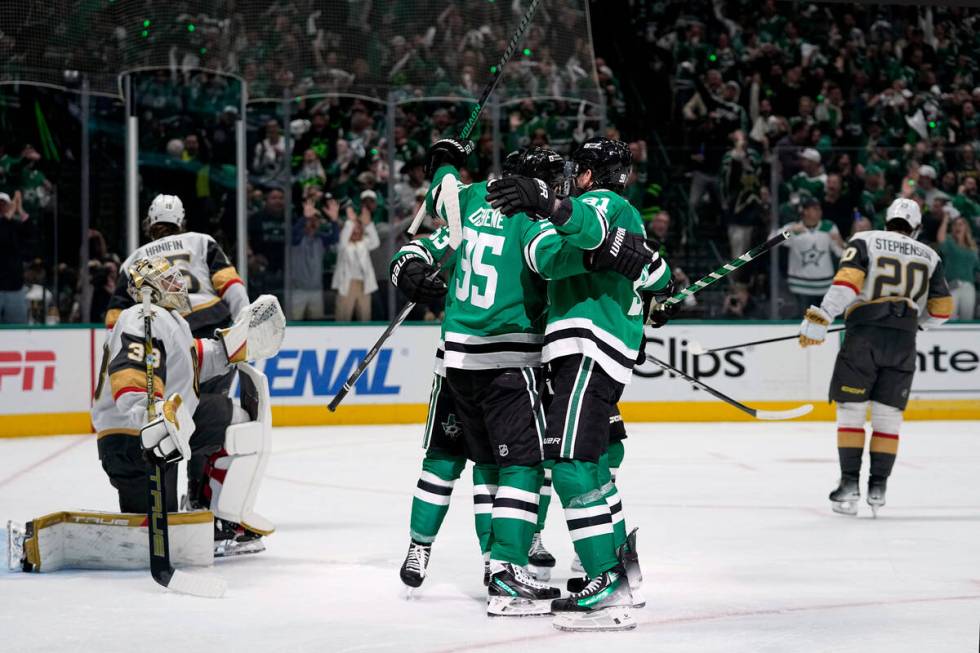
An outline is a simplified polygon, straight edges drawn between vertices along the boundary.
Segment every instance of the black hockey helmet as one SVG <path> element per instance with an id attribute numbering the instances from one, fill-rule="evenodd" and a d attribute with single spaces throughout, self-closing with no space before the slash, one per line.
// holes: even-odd
<path id="1" fill-rule="evenodd" d="M 521 162 L 520 173 L 527 177 L 532 177 L 540 179 L 553 188 L 564 181 L 565 160 L 562 156 L 553 150 L 541 147 L 534 147 L 525 151 Z"/>
<path id="2" fill-rule="evenodd" d="M 592 170 L 592 187 L 604 188 L 616 191 L 622 191 L 625 187 L 629 177 L 632 160 L 632 154 L 627 143 L 602 137 L 594 137 L 584 142 L 571 156 L 572 161 L 577 164 L 577 174 L 581 174 L 585 170 Z"/>
<path id="3" fill-rule="evenodd" d="M 508 176 L 521 174 L 521 165 L 526 149 L 520 149 L 512 152 L 507 155 L 501 165 L 502 169 L 502 176 Z"/>

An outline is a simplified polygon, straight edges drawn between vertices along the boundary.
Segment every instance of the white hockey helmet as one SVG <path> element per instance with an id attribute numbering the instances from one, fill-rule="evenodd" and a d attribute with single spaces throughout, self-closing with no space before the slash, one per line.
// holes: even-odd
<path id="1" fill-rule="evenodd" d="M 152 226 L 159 223 L 166 223 L 173 224 L 180 228 L 183 227 L 185 213 L 182 202 L 178 196 L 174 195 L 159 194 L 152 201 L 147 213 L 148 226 Z"/>
<path id="2" fill-rule="evenodd" d="M 162 256 L 137 259 L 127 271 L 128 275 L 128 284 L 127 291 L 136 302 L 142 301 L 141 292 L 143 288 L 149 288 L 151 292 L 151 302 L 163 308 L 176 310 L 181 313 L 187 313 L 191 309 L 185 280 L 181 272 Z"/>
<path id="3" fill-rule="evenodd" d="M 907 222 L 913 233 L 921 226 L 921 211 L 919 205 L 914 200 L 906 198 L 896 198 L 888 208 L 886 213 L 885 224 L 894 219 L 901 219 Z"/>

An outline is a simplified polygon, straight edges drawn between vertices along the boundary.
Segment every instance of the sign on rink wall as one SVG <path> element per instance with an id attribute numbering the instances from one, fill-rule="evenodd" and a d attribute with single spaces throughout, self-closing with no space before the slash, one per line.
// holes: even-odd
<path id="1" fill-rule="evenodd" d="M 257 365 L 268 376 L 276 425 L 420 423 L 426 414 L 439 329 L 437 325 L 406 325 L 398 329 L 337 411 L 331 414 L 325 406 L 381 334 L 384 326 L 289 326 L 280 354 Z M 823 346 L 800 349 L 794 340 L 696 357 L 691 352 L 696 343 L 704 349 L 793 334 L 796 323 L 676 323 L 660 330 L 649 330 L 648 352 L 744 403 L 765 409 L 786 408 L 809 402 L 816 405 L 810 419 L 834 419 L 833 407 L 827 403 L 828 386 L 840 340 L 833 334 Z M 90 432 L 88 413 L 104 332 L 101 328 L 0 329 L 0 436 Z M 918 335 L 917 369 L 907 419 L 980 419 L 980 324 L 950 325 Z M 643 364 L 624 393 L 620 406 L 627 421 L 731 421 L 751 418 L 651 364 Z"/>

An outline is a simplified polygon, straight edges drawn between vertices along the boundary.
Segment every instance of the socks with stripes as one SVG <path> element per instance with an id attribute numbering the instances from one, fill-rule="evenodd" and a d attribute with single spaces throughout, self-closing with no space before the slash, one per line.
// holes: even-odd
<path id="1" fill-rule="evenodd" d="M 424 544 L 431 544 L 438 533 L 449 507 L 453 487 L 465 466 L 465 458 L 450 456 L 428 450 L 422 464 L 422 469 L 412 503 L 410 523 L 410 535 L 413 541 Z"/>
<path id="2" fill-rule="evenodd" d="M 611 452 L 608 451 L 600 457 L 598 468 L 598 477 L 604 498 L 609 508 L 612 521 L 614 536 L 614 545 L 617 549 L 626 542 L 627 530 L 621 502 L 616 485 L 612 477 L 609 461 Z"/>
<path id="3" fill-rule="evenodd" d="M 540 532 L 544 527 L 552 496 L 552 472 L 554 460 L 547 460 L 542 463 L 544 475 L 539 495 L 538 520 L 536 532 Z"/>
<path id="4" fill-rule="evenodd" d="M 491 517 L 494 499 L 498 489 L 499 477 L 499 467 L 494 464 L 474 464 L 472 469 L 473 479 L 473 492 L 475 528 L 482 552 L 486 554 L 490 552 L 492 544 Z"/>
<path id="5" fill-rule="evenodd" d="M 870 446 L 870 475 L 887 478 L 891 472 L 896 459 L 899 442 L 899 435 L 873 431 Z"/>
<path id="6" fill-rule="evenodd" d="M 865 427 L 848 427 L 838 426 L 837 442 L 841 474 L 858 476 L 861 468 L 865 436 Z"/>
<path id="7" fill-rule="evenodd" d="M 553 471 L 553 485 L 563 505 L 568 529 L 576 551 L 589 577 L 594 578 L 617 565 L 611 512 L 599 484 L 598 464 L 584 461 L 563 459 L 556 462 Z"/>
<path id="8" fill-rule="evenodd" d="M 528 551 L 538 523 L 538 499 L 543 477 L 543 467 L 539 464 L 534 466 L 511 466 L 501 467 L 499 473 L 499 485 L 493 501 L 491 527 L 493 540 L 491 551 L 491 560 L 525 566 L 528 562 Z"/>

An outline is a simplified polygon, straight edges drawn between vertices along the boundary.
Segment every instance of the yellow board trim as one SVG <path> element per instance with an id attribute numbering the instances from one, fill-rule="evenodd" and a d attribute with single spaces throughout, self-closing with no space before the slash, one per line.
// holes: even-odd
<path id="1" fill-rule="evenodd" d="M 274 426 L 362 425 L 373 424 L 424 424 L 429 405 L 420 404 L 352 404 L 342 406 L 333 414 L 323 405 L 289 406 L 271 406 Z M 721 402 L 623 402 L 619 404 L 624 419 L 628 422 L 709 422 L 755 421 L 752 417 Z M 6 415 L 0 419 L 0 437 L 14 437 L 92 433 L 89 412 Z M 913 399 L 904 414 L 904 420 L 980 420 L 980 400 L 967 400 Z M 814 402 L 814 410 L 799 421 L 833 421 L 837 418 L 834 405 L 823 402 Z M 758 409 L 771 410 L 787 409 L 799 405 L 805 401 L 757 401 L 747 400 L 747 404 Z"/>

